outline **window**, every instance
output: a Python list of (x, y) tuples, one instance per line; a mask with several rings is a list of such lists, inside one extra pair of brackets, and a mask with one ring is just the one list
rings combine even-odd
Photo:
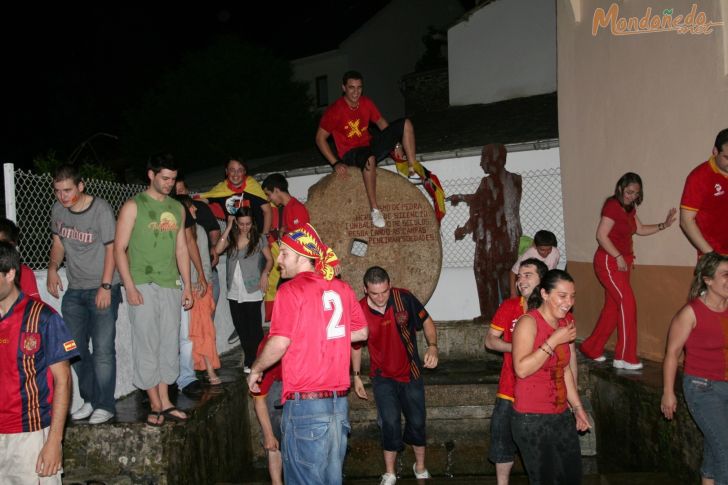
[(317, 107), (325, 107), (329, 105), (328, 96), (328, 87), (327, 76), (317, 76), (315, 82)]

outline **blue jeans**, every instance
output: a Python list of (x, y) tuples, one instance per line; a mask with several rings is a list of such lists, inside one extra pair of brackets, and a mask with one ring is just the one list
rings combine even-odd
[[(115, 348), (116, 322), (121, 296), (120, 284), (112, 285), (110, 306), (103, 310), (97, 309), (95, 300), (98, 289), (68, 289), (63, 297), (61, 308), (62, 316), (76, 343), (81, 359), (73, 364), (78, 380), (78, 384), (81, 397), (95, 409), (102, 409), (115, 414), (116, 356)], [(93, 354), (89, 350), (89, 342), (92, 342)]]
[(283, 436), (282, 453), (285, 481), (287, 485), (334, 485), (342, 483), (342, 469), (347, 447), (347, 443), (350, 426), (348, 419), (348, 401), (346, 396), (323, 399), (303, 400), (293, 398), (286, 400), (283, 410), (282, 429)]
[(683, 382), (684, 395), (691, 415), (704, 436), (703, 460), (700, 472), (702, 477), (714, 479), (716, 485), (728, 485), (728, 381), (717, 381), (689, 375), (684, 375)]
[[(399, 452), (404, 449), (404, 443), (415, 446), (426, 446), (426, 440), (425, 426), (426, 418), (424, 384), (422, 378), (405, 382), (400, 382), (387, 378), (374, 376), (372, 380), (373, 391), (378, 414), (378, 424), (380, 428), (382, 448), (386, 451), (394, 451)], [(402, 433), (401, 420), (402, 413), (405, 417), (405, 424), (404, 433)]]
[(495, 403), (490, 422), (490, 449), (488, 459), (495, 464), (504, 463), (510, 463), (514, 461), (517, 450), (517, 448), (512, 436), (511, 422), (513, 411), (513, 402), (507, 399), (497, 397)]

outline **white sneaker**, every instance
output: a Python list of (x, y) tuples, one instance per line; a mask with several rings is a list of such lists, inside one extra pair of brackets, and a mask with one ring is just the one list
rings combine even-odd
[(428, 470), (426, 469), (422, 472), (417, 472), (416, 468), (416, 464), (417, 463), (413, 464), (413, 472), (416, 479), (430, 479), (431, 477)]
[(603, 355), (600, 356), (593, 359), (592, 360), (599, 363), (604, 362), (606, 361), (606, 357)]
[(385, 220), (380, 210), (378, 209), (372, 209), (371, 213), (372, 223), (375, 227), (380, 228), (384, 228), (385, 226)]
[(388, 473), (384, 473), (381, 478), (380, 485), (392, 485), (396, 484), (397, 478), (395, 474)]
[(618, 369), (631, 370), (639, 370), (643, 368), (643, 363), (639, 362), (633, 364), (627, 362), (623, 360), (616, 360), (616, 358), (613, 362), (613, 367)]
[(100, 424), (110, 420), (115, 414), (100, 408), (93, 411), (89, 420), (89, 424)]
[(90, 403), (84, 403), (81, 408), (71, 414), (71, 419), (75, 421), (82, 420), (88, 418), (94, 411), (94, 410)]

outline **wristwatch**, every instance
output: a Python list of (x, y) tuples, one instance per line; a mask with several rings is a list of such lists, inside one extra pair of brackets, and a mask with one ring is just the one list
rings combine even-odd
[(110, 290), (112, 289), (112, 285), (109, 283), (103, 283), (99, 286), (102, 288), (106, 290)]

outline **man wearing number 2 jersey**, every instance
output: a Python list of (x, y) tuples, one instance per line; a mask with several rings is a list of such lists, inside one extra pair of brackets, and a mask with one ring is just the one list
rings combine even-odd
[(281, 238), (281, 249), (277, 260), (283, 277), (291, 280), (280, 287), (273, 308), (269, 338), (263, 350), (251, 368), (248, 384), (252, 392), (258, 392), (258, 383), (264, 370), (282, 358), (283, 383), (282, 400), (284, 404), (282, 426), (282, 449), (286, 484), (342, 484), (342, 468), (349, 430), (347, 393), (350, 385), (349, 364), (351, 353), (351, 342), (365, 340), (368, 335), (366, 319), (351, 286), (333, 277), (338, 261), (333, 251), (324, 244), (310, 224), (306, 224)]

